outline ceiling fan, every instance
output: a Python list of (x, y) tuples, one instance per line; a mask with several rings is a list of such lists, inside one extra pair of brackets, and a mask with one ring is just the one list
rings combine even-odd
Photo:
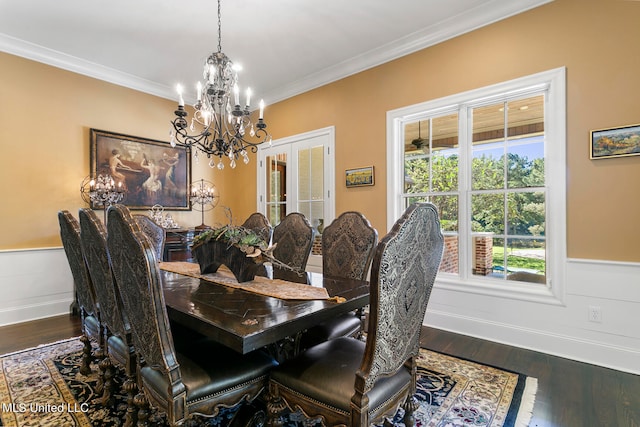
[(427, 140), (421, 137), (421, 123), (422, 122), (418, 121), (419, 133), (418, 138), (412, 140), (411, 143), (413, 145), (419, 150), (423, 148), (424, 143), (428, 141)]

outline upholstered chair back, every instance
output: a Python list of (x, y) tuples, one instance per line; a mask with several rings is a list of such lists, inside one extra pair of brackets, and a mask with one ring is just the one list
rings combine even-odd
[(93, 210), (84, 208), (79, 210), (79, 220), (81, 232), (81, 241), (84, 254), (96, 295), (96, 299), (99, 303), (101, 310), (101, 320), (112, 334), (122, 336), (126, 335), (125, 324), (122, 318), (123, 314), (119, 305), (117, 293), (109, 262), (107, 247), (107, 234), (103, 224)]
[[(304, 271), (313, 246), (314, 231), (311, 225), (304, 215), (297, 212), (288, 214), (274, 229), (273, 232), (272, 241), (276, 246), (273, 253), (276, 259), (293, 268), (300, 272)], [(307, 283), (307, 276), (291, 271), (274, 266), (273, 271), (273, 277), (275, 278), (298, 282)]]
[[(172, 339), (170, 326), (165, 304), (159, 268), (154, 249), (126, 207), (122, 205), (113, 205), (108, 208), (107, 241), (112, 269), (120, 293), (124, 311), (131, 325), (133, 344), (146, 366), (152, 367), (171, 384), (170, 378), (179, 378), (180, 374)], [(175, 396), (184, 395), (185, 391), (183, 385), (180, 390), (170, 390)]]
[(166, 232), (163, 227), (158, 224), (148, 216), (139, 214), (133, 216), (139, 228), (149, 240), (158, 261), (162, 261), (166, 236)]
[(108, 209), (108, 235), (107, 240), (112, 268), (122, 299), (124, 310), (131, 324), (133, 342), (138, 355), (140, 383), (144, 392), (144, 398), (136, 399), (140, 407), (137, 425), (147, 425), (147, 415), (145, 399), (159, 411), (166, 413), (168, 425), (175, 426), (184, 424), (195, 425), (191, 417), (196, 414), (210, 417), (217, 415), (220, 407), (234, 407), (243, 401), (250, 403), (259, 395), (266, 385), (269, 372), (277, 363), (272, 357), (259, 350), (242, 355), (212, 340), (208, 340), (186, 327), (181, 327), (175, 336), (188, 335), (174, 343), (163, 292), (163, 281), (154, 250), (125, 206), (115, 205)]
[(374, 250), (378, 241), (378, 233), (371, 225), (364, 215), (358, 212), (350, 211), (343, 213), (324, 229), (322, 235), (323, 277), (340, 277), (359, 280), (365, 280), (372, 260)]
[(371, 282), (369, 330), (363, 363), (356, 379), (356, 389), (366, 392), (371, 389), (378, 378), (395, 373), (407, 362), (412, 371), (414, 393), (415, 389), (415, 358), (419, 351), (419, 337), (428, 302), (443, 253), (443, 237), (437, 211), (434, 205), (427, 203), (417, 203), (411, 205), (377, 247), (372, 265)]
[(255, 212), (250, 215), (245, 221), (242, 225), (242, 227), (249, 229), (253, 231), (257, 234), (268, 244), (270, 243), (273, 229), (266, 216), (259, 212)]
[(95, 294), (83, 254), (80, 236), (80, 226), (78, 220), (68, 211), (64, 210), (57, 213), (60, 227), (60, 235), (64, 249), (73, 277), (78, 304), (83, 315), (97, 315), (97, 310)]

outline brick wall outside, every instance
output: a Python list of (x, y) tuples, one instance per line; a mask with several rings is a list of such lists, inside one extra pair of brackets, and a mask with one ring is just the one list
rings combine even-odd
[(310, 252), (314, 255), (322, 255), (322, 246), (321, 241), (322, 235), (317, 233), (314, 237), (314, 241), (312, 247), (312, 252)]
[(443, 272), (459, 274), (459, 263), (458, 238), (457, 236), (445, 235), (444, 238), (444, 251), (442, 260), (440, 266), (439, 271)]
[(493, 267), (493, 258), (492, 254), (493, 236), (490, 232), (485, 235), (474, 236), (474, 261), (473, 274), (478, 275), (488, 275), (492, 273)]
[[(492, 272), (493, 264), (492, 248), (493, 240), (492, 234), (488, 234), (474, 237), (474, 257), (473, 274), (480, 275), (487, 275)], [(439, 271), (456, 274), (459, 273), (459, 251), (458, 236), (444, 235), (444, 251), (442, 260)], [(312, 247), (312, 255), (322, 255), (321, 235), (315, 235)]]

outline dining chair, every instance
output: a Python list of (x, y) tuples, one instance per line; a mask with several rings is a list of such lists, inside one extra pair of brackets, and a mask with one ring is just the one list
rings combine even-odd
[(273, 278), (302, 283), (309, 283), (308, 276), (305, 271), (306, 265), (312, 249), (314, 235), (314, 231), (311, 225), (307, 219), (302, 213), (295, 212), (289, 214), (273, 229), (272, 242), (275, 246), (273, 252), (273, 256), (278, 260), (297, 271), (294, 271), (274, 265), (273, 268)]
[(127, 409), (125, 426), (129, 427), (135, 424), (136, 410), (133, 400), (137, 390), (136, 383), (136, 366), (135, 355), (128, 320), (124, 317), (118, 292), (111, 270), (107, 248), (107, 234), (103, 224), (93, 210), (84, 208), (79, 210), (80, 235), (82, 247), (91, 280), (94, 286), (96, 298), (101, 310), (101, 320), (104, 327), (105, 357), (100, 363), (105, 374), (101, 403), (105, 406), (112, 406), (115, 401), (115, 395), (117, 385), (113, 380), (115, 372), (111, 361), (123, 368), (127, 379), (122, 385), (122, 390), (127, 394)]
[(212, 340), (189, 341), (183, 345), (174, 340), (167, 313), (163, 291), (163, 284), (155, 252), (124, 205), (114, 205), (108, 208), (107, 241), (113, 273), (120, 293), (124, 311), (131, 324), (133, 341), (137, 354), (139, 385), (140, 392), (135, 399), (138, 406), (138, 425), (147, 425), (149, 404), (166, 414), (168, 423), (173, 426), (188, 420), (195, 414), (206, 416), (216, 416), (220, 407), (232, 407), (242, 402), (252, 402), (266, 386), (269, 371), (277, 365), (276, 361), (261, 350), (242, 355)]
[[(91, 373), (90, 363), (94, 358), (98, 359), (103, 356), (99, 353), (104, 347), (102, 329), (99, 314), (99, 308), (96, 303), (95, 293), (83, 255), (80, 236), (80, 226), (78, 220), (67, 210), (58, 211), (58, 216), (61, 240), (73, 277), (81, 319), (82, 331), (81, 340), (83, 344), (83, 353), (80, 368), (80, 374), (87, 375)], [(92, 340), (96, 343), (99, 350), (98, 354), (92, 355)]]
[(155, 253), (158, 261), (162, 261), (164, 256), (164, 248), (166, 237), (166, 232), (164, 228), (148, 216), (141, 214), (135, 214), (133, 216), (139, 227), (145, 235), (148, 238)]
[(276, 368), (271, 373), (268, 398), (269, 425), (277, 425), (282, 421), (281, 414), (284, 409), (299, 410), (308, 418), (319, 418), (323, 425), (368, 426), (383, 420), (400, 406), (404, 409), (404, 422), (407, 427), (415, 426), (414, 410), (419, 406), (414, 394), (416, 390), (416, 358), (419, 353), (419, 337), (431, 291), (442, 256), (443, 240), (436, 207), (427, 203), (417, 203), (411, 205), (377, 246), (372, 264), (369, 327), (366, 343), (350, 337), (337, 338), (314, 346)]
[(259, 212), (254, 212), (246, 219), (242, 225), (243, 228), (249, 229), (255, 232), (259, 236), (268, 244), (270, 243), (273, 229), (271, 225), (266, 216)]
[[(323, 276), (333, 278), (344, 278), (358, 280), (366, 280), (378, 240), (378, 232), (361, 212), (348, 211), (343, 213), (324, 229), (321, 236), (323, 268)], [(301, 348), (306, 348), (330, 339), (342, 336), (350, 336), (357, 337), (361, 334), (364, 318), (362, 308), (358, 310), (344, 314), (310, 328), (301, 336)]]

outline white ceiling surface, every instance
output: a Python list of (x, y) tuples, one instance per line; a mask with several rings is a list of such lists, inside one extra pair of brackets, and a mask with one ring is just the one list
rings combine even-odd
[[(553, 0), (361, 0), (222, 0), (222, 50), (233, 62), (244, 66), (238, 77), (241, 89), (251, 86), (255, 99), (264, 98), (267, 103), (273, 103), (416, 51)], [(209, 54), (217, 50), (217, 3), (213, 0), (108, 0), (0, 0), (0, 50), (165, 98), (176, 99), (175, 85), (180, 82), (185, 88), (187, 101), (194, 102), (195, 83), (202, 78), (203, 63)]]

